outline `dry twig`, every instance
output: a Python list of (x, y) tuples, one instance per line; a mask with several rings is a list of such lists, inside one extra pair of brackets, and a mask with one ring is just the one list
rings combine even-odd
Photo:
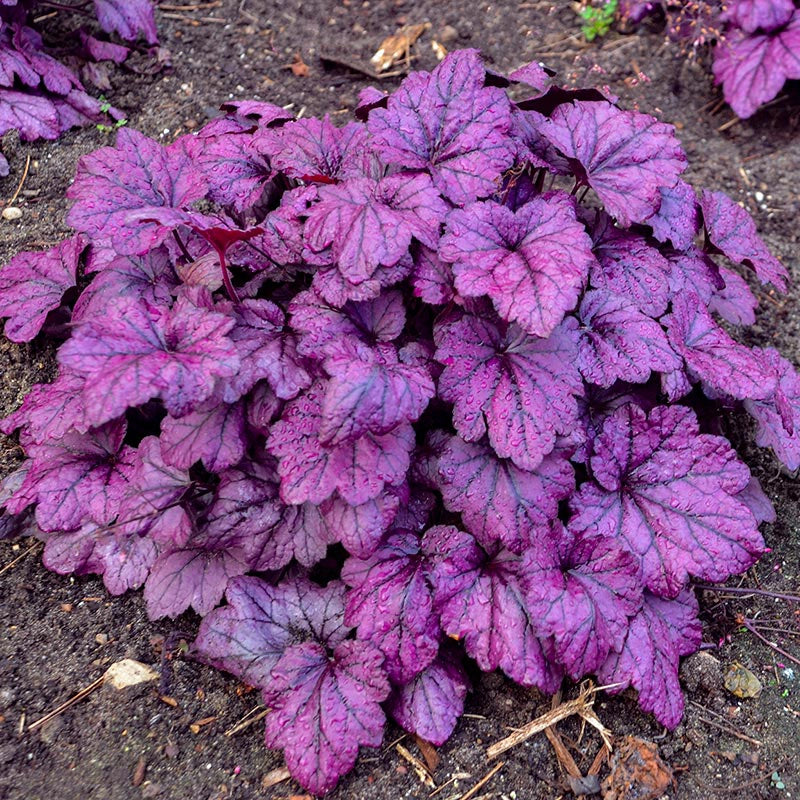
[(410, 764), (418, 779), (429, 789), (435, 789), (436, 785), (429, 773), (424, 763), (411, 754), (407, 749), (398, 743), (395, 748), (398, 754)]

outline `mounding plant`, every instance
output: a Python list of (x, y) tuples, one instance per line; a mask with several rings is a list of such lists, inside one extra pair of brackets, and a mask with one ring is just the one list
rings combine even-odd
[[(437, 746), (451, 735), (470, 685), (464, 659), (551, 694), (564, 679), (594, 674), (616, 692), (634, 687), (641, 707), (672, 728), (683, 716), (678, 659), (700, 647), (701, 628), (691, 580), (722, 581), (751, 567), (765, 548), (758, 524), (774, 518), (773, 507), (719, 428), (720, 409), (742, 408), (758, 421), (757, 440), (792, 470), (800, 465), (800, 378), (778, 351), (739, 344), (727, 329), (755, 322), (751, 278), (785, 291), (788, 271), (767, 251), (747, 213), (721, 192), (696, 192), (680, 178), (688, 162), (670, 124), (621, 108), (598, 91), (555, 87), (542, 66), (533, 63), (505, 77), (486, 71), (476, 50), (452, 52), (432, 73), (412, 72), (393, 94), (364, 90), (353, 122), (337, 129), (328, 118), (292, 120), (285, 110), (263, 102), (233, 102), (199, 132), (164, 146), (131, 129), (119, 130), (117, 143), (81, 158), (70, 190), (72, 236), (46, 252), (20, 252), (0, 273), (0, 311), (9, 340), (61, 335), (56, 380), (34, 388), (1, 428), (18, 436), (27, 458), (2, 484), (0, 532), (43, 538), (45, 566), (60, 573), (98, 573), (113, 595), (143, 586), (150, 617), (174, 617), (191, 609), (203, 617), (192, 652), (264, 692), (267, 746), (282, 749), (291, 772), (310, 793), (326, 793), (354, 765), (359, 747), (380, 745), (386, 715)], [(512, 103), (504, 89), (516, 81), (534, 88), (527, 100)]]
[[(110, 118), (120, 124), (124, 118), (123, 114), (100, 99), (88, 94), (79, 76), (56, 56), (67, 54), (71, 60), (80, 62), (82, 78), (102, 90), (110, 89), (106, 64), (124, 62), (130, 54), (130, 48), (96, 36), (83, 25), (74, 34), (72, 47), (47, 47), (36, 28), (35, 16), (52, 7), (60, 11), (70, 10), (88, 18), (92, 16), (83, 3), (73, 5), (51, 4), (45, 0), (0, 0), (0, 137), (12, 130), (17, 130), (22, 140), (55, 139), (70, 128), (92, 123), (105, 124)], [(154, 16), (154, 6), (151, 0), (93, 0), (94, 16), (102, 29), (131, 42), (143, 37), (151, 46), (158, 42)], [(10, 165), (0, 152), (0, 177), (8, 175)]]
[(714, 46), (713, 69), (716, 84), (721, 84), (725, 100), (740, 118), (749, 118), (764, 104), (774, 99), (782, 89), (787, 80), (800, 79), (800, 4), (794, 0), (691, 0), (687, 2), (673, 2), (669, 0), (651, 0), (644, 2), (633, 0), (621, 0), (619, 10), (622, 20), (636, 24), (651, 14), (664, 13), (670, 38), (695, 48), (710, 44)]

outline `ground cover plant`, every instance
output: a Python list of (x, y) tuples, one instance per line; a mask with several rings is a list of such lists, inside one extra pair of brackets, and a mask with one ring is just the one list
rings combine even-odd
[(619, 10), (623, 20), (636, 23), (653, 13), (665, 13), (670, 37), (694, 49), (709, 44), (713, 45), (713, 70), (715, 82), (722, 85), (725, 100), (740, 118), (750, 117), (764, 104), (775, 98), (788, 80), (800, 80), (800, 4), (792, 0), (693, 0), (687, 3), (675, 3), (664, 0), (640, 2), (622, 0)]
[[(55, 139), (72, 127), (94, 123), (103, 125), (124, 119), (123, 114), (102, 100), (89, 94), (77, 72), (72, 67), (79, 64), (82, 78), (101, 90), (111, 89), (106, 64), (125, 62), (131, 49), (106, 38), (98, 38), (89, 28), (82, 26), (71, 35), (72, 46), (46, 46), (37, 28), (36, 18), (52, 9), (75, 12), (78, 17), (96, 19), (103, 31), (132, 42), (142, 38), (151, 46), (158, 42), (152, 0), (93, 0), (94, 16), (86, 9), (87, 4), (64, 5), (40, 0), (0, 0), (0, 137), (15, 129), (22, 140)], [(5, 157), (0, 152), (0, 177), (8, 174), (9, 168)]]
[(747, 569), (764, 549), (758, 523), (774, 516), (770, 504), (718, 428), (719, 408), (742, 407), (758, 421), (757, 438), (792, 469), (800, 465), (799, 386), (795, 370), (775, 351), (742, 346), (723, 328), (753, 323), (756, 300), (736, 265), (778, 290), (786, 288), (786, 270), (766, 251), (747, 213), (719, 192), (696, 192), (679, 178), (687, 162), (671, 127), (644, 114), (621, 110), (596, 90), (561, 90), (535, 63), (509, 76), (534, 88), (525, 102), (510, 102), (507, 79), (485, 70), (474, 50), (453, 53), (432, 73), (413, 73), (391, 97), (372, 89), (362, 96), (359, 121), (336, 129), (328, 119), (291, 120), (285, 110), (263, 103), (234, 103), (202, 130), (165, 146), (124, 128), (115, 145), (82, 158), (70, 193), (73, 236), (45, 253), (20, 253), (0, 273), (0, 308), (8, 338), (60, 337), (59, 374), (2, 423), (3, 432), (17, 432), (28, 459), (2, 485), (2, 535), (33, 532), (45, 540), (45, 565), (61, 573), (99, 573), (115, 595), (142, 586), (151, 616), (176, 616), (191, 608), (203, 617), (194, 654), (261, 689), (268, 707), (266, 743), (284, 750), (289, 769), (310, 792), (325, 793), (354, 764), (359, 746), (380, 744), (385, 716), (439, 745), (452, 733), (469, 687), (465, 658), (547, 692), (584, 673), (638, 692), (641, 706), (672, 727), (683, 714), (677, 660), (701, 644), (691, 578), (717, 582)]

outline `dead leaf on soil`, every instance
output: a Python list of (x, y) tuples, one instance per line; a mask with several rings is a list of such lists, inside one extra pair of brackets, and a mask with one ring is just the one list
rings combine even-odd
[(663, 795), (674, 783), (672, 771), (659, 755), (657, 745), (651, 742), (632, 736), (627, 736), (618, 747), (611, 760), (611, 773), (603, 782), (603, 800), (655, 800)]
[(738, 662), (734, 662), (726, 672), (724, 676), (724, 685), (727, 690), (737, 697), (745, 699), (759, 697), (763, 687), (761, 683), (754, 673)]
[(310, 68), (304, 61), (299, 51), (294, 54), (294, 55), (291, 63), (283, 65), (283, 69), (290, 69), (294, 76), (299, 77), (305, 77), (309, 76)]
[(262, 777), (261, 786), (262, 789), (268, 789), (291, 778), (290, 774), (287, 768), (285, 766), (274, 769), (267, 773)]
[(132, 659), (124, 659), (113, 664), (106, 670), (103, 680), (114, 688), (120, 690), (157, 679), (159, 675), (148, 666)]
[(419, 24), (402, 26), (395, 34), (384, 39), (379, 48), (370, 60), (377, 72), (384, 72), (403, 61), (408, 61), (410, 56), (410, 49), (420, 36), (431, 27), (430, 21)]

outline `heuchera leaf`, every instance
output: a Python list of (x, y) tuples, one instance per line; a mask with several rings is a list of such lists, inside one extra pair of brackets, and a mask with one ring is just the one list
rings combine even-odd
[(758, 305), (758, 301), (750, 289), (746, 281), (738, 274), (724, 267), (719, 267), (719, 274), (725, 285), (713, 293), (708, 302), (708, 307), (710, 311), (717, 314), (732, 325), (751, 325), (755, 323), (755, 310)]
[(409, 466), (409, 455), (414, 443), (413, 429), (406, 423), (383, 435), (366, 434), (355, 440), (327, 447), (320, 440), (319, 434), (322, 423), (322, 405), (325, 391), (324, 384), (318, 382), (310, 387), (305, 394), (287, 405), (280, 420), (274, 424), (267, 443), (268, 451), (279, 460), (278, 472), (281, 478), (281, 496), (285, 503), (295, 504), (307, 501), (318, 503), (330, 497), (336, 489), (349, 504), (358, 505), (378, 496), (385, 485), (401, 482)]
[(6, 317), (5, 336), (15, 342), (30, 341), (38, 334), (45, 322), (48, 313), (58, 307), (66, 290), (75, 285), (77, 266), (87, 242), (82, 235), (76, 235), (65, 240), (49, 250), (42, 252), (26, 252), (18, 254), (0, 271), (0, 318)]
[(639, 559), (643, 583), (654, 593), (667, 597), (677, 596), (690, 576), (718, 582), (749, 567), (764, 548), (753, 513), (736, 495), (749, 484), (750, 472), (722, 437), (699, 433), (696, 417), (688, 407), (656, 407), (649, 415), (631, 403), (608, 416), (596, 441), (590, 463), (594, 480), (583, 484), (570, 502), (574, 514), (569, 527), (576, 532), (614, 538)]
[(161, 243), (169, 233), (170, 228), (157, 222), (128, 221), (134, 212), (141, 216), (151, 210), (187, 208), (206, 194), (207, 186), (204, 176), (193, 163), (182, 139), (165, 147), (135, 130), (123, 128), (117, 133), (117, 147), (105, 147), (81, 158), (77, 167), (75, 180), (67, 190), (67, 196), (74, 201), (66, 219), (67, 224), (95, 239), (112, 239), (117, 253), (133, 255), (142, 254)]
[(460, 205), (491, 194), (500, 175), (513, 162), (514, 146), (508, 134), (511, 120), (510, 104), (504, 91), (484, 87), (484, 70), (476, 50), (461, 50), (450, 54), (429, 74), (418, 72), (409, 75), (396, 93), (391, 96), (385, 109), (377, 108), (370, 113), (368, 125), (375, 151), (387, 162), (415, 170), (429, 171), (438, 190), (454, 203)]
[(690, 372), (713, 388), (739, 399), (762, 399), (771, 395), (776, 381), (775, 373), (757, 352), (736, 342), (720, 327), (716, 324), (700, 299), (687, 290), (673, 300), (673, 312), (664, 319), (670, 344), (674, 351), (683, 358)]
[(333, 533), (319, 505), (308, 502), (297, 505), (283, 505), (278, 522), (274, 524), (261, 546), (252, 566), (258, 570), (276, 570), (285, 567), (294, 557), (303, 567), (310, 568), (324, 557), (328, 546), (335, 541)]
[(667, 600), (645, 592), (642, 608), (631, 620), (626, 640), (620, 653), (613, 652), (598, 673), (598, 679), (605, 684), (618, 683), (622, 685), (610, 690), (614, 694), (631, 686), (639, 692), (639, 704), (646, 711), (653, 713), (660, 722), (670, 728), (674, 728), (683, 716), (684, 700), (678, 678), (679, 657), (696, 651), (700, 646), (702, 635), (697, 603), (692, 590), (686, 589), (673, 599)]
[(141, 34), (149, 44), (155, 44), (158, 40), (154, 16), (154, 7), (150, 0), (93, 0), (98, 20), (105, 31), (118, 33), (123, 39), (135, 41)]
[(692, 244), (699, 228), (699, 219), (697, 199), (693, 188), (680, 178), (674, 187), (660, 187), (661, 201), (658, 211), (645, 222), (652, 227), (655, 238), (662, 242), (671, 241), (675, 248), (682, 250), (688, 249)]
[(401, 501), (407, 502), (408, 492), (407, 487), (387, 486), (377, 497), (359, 505), (351, 505), (336, 494), (322, 503), (322, 512), (334, 541), (340, 541), (353, 556), (364, 559), (371, 557), (381, 542), (385, 533), (400, 514)]
[(574, 471), (568, 460), (557, 450), (545, 457), (534, 471), (521, 470), (511, 461), (498, 458), (485, 443), (465, 443), (458, 437), (451, 437), (438, 460), (439, 485), (446, 509), (460, 512), (466, 526), (484, 546), (489, 547), (498, 542), (517, 552), (521, 552), (534, 541), (557, 515), (559, 501), (569, 496), (574, 489)]
[(526, 686), (535, 686), (544, 692), (553, 693), (560, 685), (562, 673), (552, 658), (552, 645), (538, 637), (534, 620), (525, 599), (521, 559), (504, 549), (492, 557), (479, 546), (473, 537), (452, 526), (438, 526), (426, 531), (423, 550), (436, 562), (431, 575), (435, 593), (435, 605), (440, 615), (442, 627), (448, 635), (464, 642), (465, 650), (485, 672), (500, 668), (515, 681)]
[(800, 14), (795, 8), (789, 25), (770, 33), (750, 34), (734, 28), (717, 47), (713, 67), (715, 82), (722, 85), (725, 99), (739, 118), (747, 118), (753, 115), (762, 104), (776, 97), (787, 80), (800, 78)]
[(334, 648), (331, 656), (321, 644), (310, 642), (289, 646), (272, 672), (272, 685), (264, 694), (264, 700), (271, 710), (266, 719), (266, 746), (283, 748), (288, 769), (304, 787), (315, 794), (324, 794), (335, 786), (340, 776), (352, 769), (360, 746), (378, 747), (382, 742), (385, 717), (380, 705), (391, 689), (381, 668), (383, 654), (371, 644), (360, 641), (346, 641)]
[(565, 312), (574, 308), (593, 260), (590, 241), (583, 226), (576, 220), (574, 201), (564, 193), (558, 192), (534, 198), (515, 213), (505, 206), (492, 201), (478, 202), (452, 212), (447, 216), (447, 231), (439, 247), (441, 257), (453, 263), (457, 291), (464, 297), (489, 296), (502, 319), (518, 323), (523, 330), (535, 336), (547, 337), (561, 321)]
[(661, 326), (638, 310), (632, 302), (621, 296), (599, 290), (587, 292), (584, 296), (578, 314), (580, 322), (580, 337), (578, 349), (578, 366), (585, 380), (602, 387), (610, 387), (617, 379), (637, 384), (647, 381), (652, 371), (667, 372), (681, 367), (681, 360), (673, 351)]
[(469, 680), (458, 658), (451, 650), (443, 648), (438, 657), (409, 682), (394, 688), (386, 703), (387, 711), (402, 728), (438, 746), (444, 744), (454, 730), (458, 718), (463, 713), (465, 697), (469, 688)]
[(438, 652), (440, 635), (438, 620), (433, 608), (433, 591), (428, 578), (428, 564), (421, 550), (421, 539), (411, 531), (395, 531), (369, 559), (348, 558), (342, 570), (342, 578), (352, 589), (348, 592), (345, 618), (347, 623), (358, 627), (359, 640), (369, 641), (381, 650), (386, 658), (385, 667), (391, 680), (398, 684), (407, 683), (433, 662)]
[(541, 128), (550, 141), (567, 157), (579, 165), (581, 182), (592, 187), (603, 202), (607, 211), (622, 225), (627, 226), (634, 222), (644, 222), (659, 210), (661, 202), (660, 189), (673, 187), (688, 163), (673, 128), (643, 113), (622, 110), (607, 102), (576, 101), (558, 106)]
[(752, 33), (759, 29), (768, 32), (778, 29), (787, 23), (794, 13), (795, 7), (793, 0), (734, 0), (724, 12), (722, 18), (731, 22), (748, 33)]
[(58, 353), (62, 365), (86, 377), (90, 386), (84, 393), (88, 422), (98, 424), (117, 417), (128, 408), (160, 396), (170, 413), (177, 416), (190, 412), (211, 395), (217, 378), (233, 376), (239, 366), (239, 357), (232, 343), (226, 336), (235, 323), (231, 317), (198, 307), (185, 298), (178, 298), (172, 310), (127, 298), (122, 298), (108, 306), (105, 316), (85, 321), (74, 330), (72, 337)]
[(780, 291), (786, 292), (788, 277), (787, 270), (769, 251), (757, 232), (754, 221), (746, 211), (735, 203), (724, 193), (704, 190), (700, 203), (707, 232), (711, 243), (734, 262), (745, 264), (755, 270), (757, 276), (762, 283), (771, 283)]
[(556, 656), (573, 678), (596, 672), (612, 650), (621, 651), (628, 629), (628, 619), (639, 610), (643, 598), (637, 559), (612, 539), (577, 536), (557, 522), (553, 527), (551, 536), (545, 537), (526, 554), (524, 570), (528, 604), (541, 636), (553, 636)]
[(437, 346), (436, 359), (446, 367), (439, 380), (439, 397), (454, 404), (453, 421), (457, 431), (466, 441), (476, 441), (487, 433), (493, 448), (499, 456), (509, 458), (521, 469), (535, 469), (543, 457), (554, 448), (558, 434), (566, 434), (573, 428), (578, 413), (575, 397), (583, 393), (583, 385), (576, 365), (578, 333), (573, 320), (566, 320), (545, 339), (528, 335), (515, 324), (501, 327), (486, 318), (469, 315), (461, 315), (439, 321), (434, 327), (434, 336)]

